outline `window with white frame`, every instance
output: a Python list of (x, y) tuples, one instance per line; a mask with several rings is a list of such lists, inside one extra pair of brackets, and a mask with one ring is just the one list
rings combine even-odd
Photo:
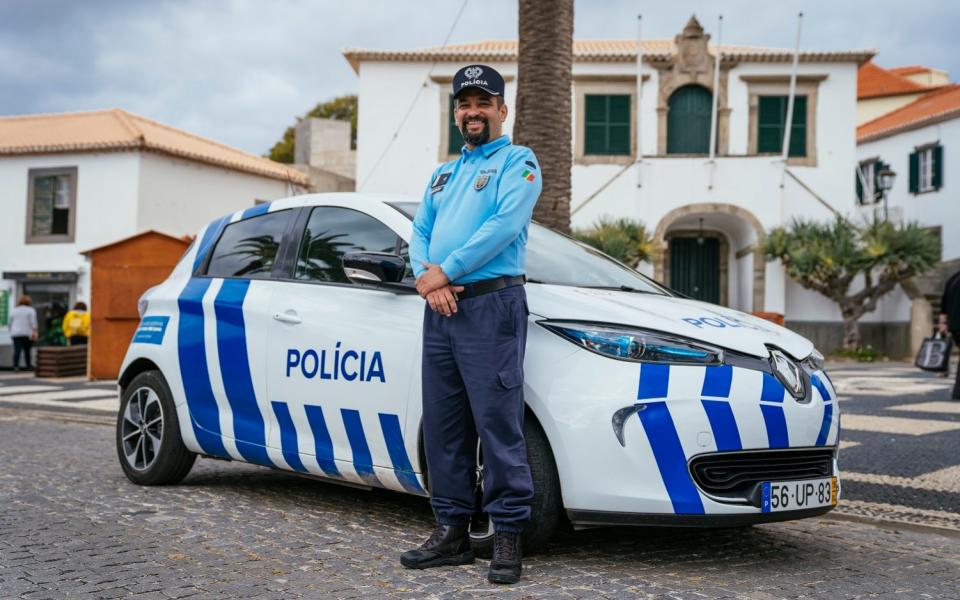
[(909, 158), (909, 191), (913, 194), (919, 194), (938, 190), (944, 186), (943, 157), (944, 147), (938, 143), (934, 143), (916, 148)]
[(877, 160), (873, 159), (867, 161), (861, 162), (858, 169), (856, 185), (857, 189), (857, 196), (859, 204), (864, 205), (874, 203), (876, 198), (875, 189), (875, 177)]

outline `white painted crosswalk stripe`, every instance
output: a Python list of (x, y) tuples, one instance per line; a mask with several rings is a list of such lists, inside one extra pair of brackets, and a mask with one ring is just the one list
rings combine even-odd
[(924, 402), (920, 403), (899, 405), (888, 408), (888, 410), (925, 412), (949, 414), (960, 414), (960, 401), (933, 401), (929, 402)]
[(941, 421), (935, 420), (880, 416), (845, 413), (842, 417), (842, 426), (844, 430), (852, 430), (894, 434), (919, 435), (949, 431), (960, 430), (960, 422)]
[(105, 389), (86, 389), (59, 390), (46, 392), (40, 392), (18, 395), (16, 399), (29, 401), (38, 400), (82, 400), (87, 399), (117, 397), (116, 391)]
[(28, 393), (58, 390), (63, 389), (57, 386), (43, 385), (11, 385), (7, 386), (0, 386), (0, 395), (6, 395)]

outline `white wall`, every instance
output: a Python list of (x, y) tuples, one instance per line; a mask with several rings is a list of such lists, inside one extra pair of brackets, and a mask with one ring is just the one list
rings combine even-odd
[(254, 206), (256, 200), (272, 200), (294, 195), (299, 191), (286, 182), (163, 155), (144, 152), (140, 156), (139, 201), (136, 222), (136, 232), (152, 229), (175, 236), (195, 235), (199, 229), (213, 219), (230, 212)]
[[(917, 129), (903, 132), (859, 145), (857, 149), (858, 160), (880, 157), (897, 174), (893, 188), (888, 195), (888, 206), (894, 213), (900, 210), (904, 221), (916, 221), (925, 226), (941, 226), (942, 232), (943, 250), (941, 260), (960, 259), (960, 119), (955, 119)], [(943, 185), (939, 190), (916, 195), (909, 193), (909, 156), (916, 146), (939, 142), (943, 147)], [(848, 210), (866, 215), (873, 209), (857, 209), (853, 197), (848, 204)]]
[[(3, 202), (4, 219), (0, 219), (0, 271), (81, 271), (76, 288), (76, 300), (89, 301), (89, 264), (81, 252), (133, 234), (135, 227), (139, 160), (135, 152), (17, 156), (0, 158), (0, 196)], [(28, 172), (31, 168), (77, 167), (75, 235), (73, 243), (42, 243), (26, 244), (28, 189)], [(0, 286), (14, 294), (15, 288), (13, 281), (0, 281)]]

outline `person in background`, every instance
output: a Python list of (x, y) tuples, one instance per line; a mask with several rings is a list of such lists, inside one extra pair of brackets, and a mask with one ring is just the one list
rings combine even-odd
[(33, 343), (37, 338), (38, 334), (37, 315), (36, 311), (32, 306), (32, 299), (28, 296), (24, 295), (19, 298), (17, 305), (10, 311), (10, 332), (13, 343), (13, 370), (18, 372), (21, 352), (25, 357), (26, 370), (32, 370), (32, 361), (31, 352)]
[(76, 302), (72, 310), (66, 313), (62, 322), (62, 328), (64, 336), (66, 337), (70, 346), (87, 344), (90, 330), (90, 315), (84, 302)]
[[(938, 327), (940, 334), (952, 336), (955, 344), (960, 348), (960, 270), (947, 280), (941, 302)], [(960, 365), (958, 365), (956, 379), (951, 396), (952, 400), (960, 400)]]

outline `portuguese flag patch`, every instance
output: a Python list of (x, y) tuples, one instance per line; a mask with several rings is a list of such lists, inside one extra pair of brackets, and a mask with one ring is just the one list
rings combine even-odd
[(529, 170), (525, 169), (522, 174), (522, 176), (526, 181), (530, 182), (534, 181), (536, 177), (534, 173)]

